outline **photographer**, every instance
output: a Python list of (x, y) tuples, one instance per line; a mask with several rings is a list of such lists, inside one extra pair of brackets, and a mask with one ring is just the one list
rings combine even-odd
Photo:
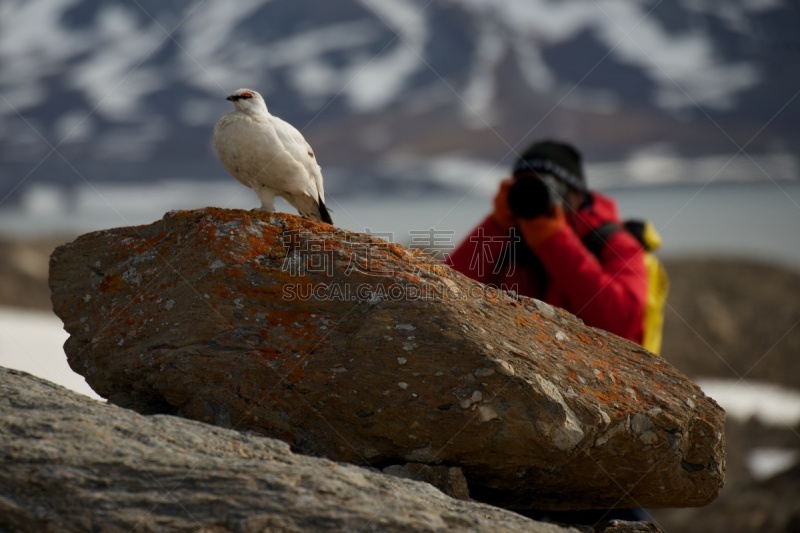
[(544, 141), (533, 144), (515, 163), (512, 177), (502, 181), (494, 200), (494, 209), (448, 258), (449, 265), (475, 280), (542, 300), (571, 312), (590, 326), (600, 328), (641, 344), (643, 337), (643, 319), (647, 293), (647, 277), (642, 246), (627, 231), (616, 231), (603, 238), (602, 248), (596, 256), (587, 247), (588, 240), (599, 235), (598, 228), (609, 222), (621, 225), (614, 200), (587, 189), (579, 153), (571, 146), (560, 142)]

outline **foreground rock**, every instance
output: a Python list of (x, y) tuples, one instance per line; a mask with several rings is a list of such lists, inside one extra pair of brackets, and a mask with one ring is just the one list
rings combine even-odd
[(534, 522), (516, 514), (480, 504), (451, 499), (429, 485), (375, 473), (361, 468), (293, 454), (285, 443), (170, 416), (143, 417), (131, 411), (101, 403), (30, 375), (0, 367), (0, 530), (5, 531), (235, 531), (241, 533), (269, 531), (446, 531), (522, 531), (553, 533), (577, 530)]
[[(751, 418), (745, 421), (729, 415), (726, 420), (727, 468), (726, 482), (717, 499), (704, 508), (662, 509), (652, 511), (653, 519), (666, 531), (688, 533), (748, 533), (752, 532), (789, 533), (800, 533), (800, 436), (800, 424), (765, 424), (757, 418)], [(764, 458), (768, 452), (773, 458), (779, 458), (784, 454), (794, 454), (795, 465), (784, 465), (787, 469), (767, 476), (766, 471), (756, 469), (756, 457)], [(731, 476), (732, 464), (735, 474)]]
[(700, 506), (715, 498), (724, 474), (723, 411), (667, 362), (620, 338), (589, 328), (571, 315), (533, 300), (492, 292), (422, 255), (366, 235), (334, 230), (329, 226), (293, 216), (212, 209), (172, 213), (152, 225), (95, 232), (55, 250), (49, 275), (54, 307), (71, 336), (65, 346), (70, 364), (97, 392), (114, 403), (146, 413), (166, 412), (241, 430), (252, 430), (287, 441), (299, 452), (381, 467), (410, 462), (461, 466), (473, 498), (512, 508), (575, 508)]

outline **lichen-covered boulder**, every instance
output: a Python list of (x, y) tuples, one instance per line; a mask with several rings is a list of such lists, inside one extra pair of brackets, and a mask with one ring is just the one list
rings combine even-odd
[(379, 467), (410, 462), (459, 466), (465, 474), (472, 497), (505, 507), (572, 508), (700, 506), (716, 497), (724, 476), (723, 410), (667, 362), (628, 341), (586, 326), (572, 315), (537, 301), (487, 289), (424, 255), (368, 235), (349, 232), (295, 216), (210, 208), (169, 214), (155, 224), (93, 232), (57, 249), (51, 258), (50, 283), (54, 308), (70, 334), (65, 348), (71, 367), (110, 402), (146, 413), (166, 412), (241, 430), (251, 430), (287, 441), (298, 452)]

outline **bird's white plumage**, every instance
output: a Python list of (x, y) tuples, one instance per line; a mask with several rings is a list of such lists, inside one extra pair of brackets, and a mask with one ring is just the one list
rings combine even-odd
[(270, 114), (262, 97), (258, 92), (248, 89), (239, 89), (227, 98), (233, 102), (235, 110), (220, 118), (214, 128), (214, 145), (221, 162), (228, 172), (240, 182), (256, 191), (261, 201), (261, 210), (274, 211), (274, 197), (281, 196), (302, 215), (331, 223), (325, 203), (322, 173), (313, 151), (300, 132), (288, 123)]

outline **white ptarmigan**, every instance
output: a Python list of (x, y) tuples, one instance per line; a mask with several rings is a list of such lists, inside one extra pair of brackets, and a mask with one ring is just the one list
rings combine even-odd
[(235, 109), (218, 120), (214, 129), (214, 146), (220, 160), (227, 171), (240, 182), (257, 193), (261, 202), (260, 210), (273, 212), (275, 196), (281, 196), (302, 215), (332, 224), (332, 219), (325, 205), (322, 173), (313, 151), (300, 132), (291, 125), (269, 113), (263, 97), (254, 90), (242, 88), (225, 98), (233, 103)]

